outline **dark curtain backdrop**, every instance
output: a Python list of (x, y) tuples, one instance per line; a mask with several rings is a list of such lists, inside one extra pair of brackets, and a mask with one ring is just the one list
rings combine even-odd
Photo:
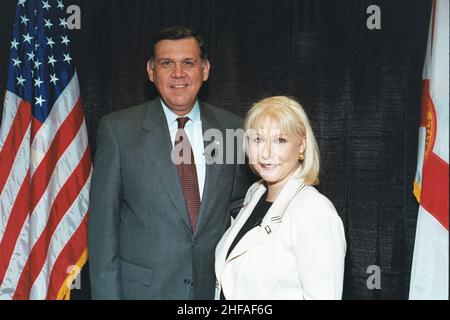
[[(97, 125), (102, 115), (132, 106), (155, 96), (155, 92), (146, 75), (145, 66), (149, 55), (151, 35), (163, 26), (180, 25), (194, 27), (202, 34), (208, 44), (213, 74), (200, 94), (203, 100), (243, 116), (252, 102), (271, 95), (287, 95), (295, 97), (302, 103), (310, 118), (320, 146), (322, 164), (320, 190), (332, 200), (344, 222), (348, 246), (346, 264), (344, 297), (348, 299), (406, 299), (409, 291), (409, 280), (418, 207), (411, 193), (416, 163), (422, 70), (425, 53), (431, 0), (383, 0), (277, 0), (198, 0), (192, 1), (142, 0), (66, 0), (65, 5), (78, 4), (82, 13), (81, 30), (70, 31), (72, 49), (79, 76), (91, 146), (94, 152)], [(15, 6), (15, 0), (1, 0), (0, 5), (0, 82), (4, 89)], [(374, 3), (381, 8), (381, 30), (368, 30), (366, 8)], [(367, 268), (372, 265), (381, 267), (381, 289), (370, 290), (367, 286)], [(89, 299), (88, 273), (84, 270), (82, 280), (82, 290), (73, 290), (73, 298)]]

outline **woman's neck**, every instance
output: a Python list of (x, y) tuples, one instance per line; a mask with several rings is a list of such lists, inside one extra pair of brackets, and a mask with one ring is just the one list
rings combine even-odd
[(274, 183), (269, 182), (265, 182), (265, 184), (267, 188), (267, 194), (266, 201), (270, 202), (274, 202), (285, 185), (289, 179), (292, 175), (292, 173), (286, 177), (282, 180)]

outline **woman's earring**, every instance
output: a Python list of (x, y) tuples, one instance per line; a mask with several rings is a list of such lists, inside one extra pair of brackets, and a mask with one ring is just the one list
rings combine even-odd
[(301, 152), (298, 157), (299, 162), (300, 161), (303, 161), (305, 159), (304, 154), (305, 153)]

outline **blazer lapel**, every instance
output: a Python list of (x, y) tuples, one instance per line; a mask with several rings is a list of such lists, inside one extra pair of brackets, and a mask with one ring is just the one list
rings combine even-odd
[(228, 256), (228, 259), (226, 256), (232, 243), (239, 232), (249, 217), (252, 213), (257, 204), (266, 191), (266, 188), (263, 184), (261, 180), (252, 186), (249, 197), (244, 201), (243, 207), (241, 211), (232, 225), (227, 232), (226, 239), (225, 243), (223, 244), (224, 248), (222, 252), (224, 256), (220, 261), (228, 261), (233, 259), (241, 254), (250, 243), (247, 243), (244, 247), (240, 245), (242, 241), (239, 242)]
[(303, 179), (295, 179), (291, 177), (281, 191), (278, 197), (275, 201), (262, 221), (261, 225), (266, 231), (269, 234), (277, 229), (280, 223), (282, 222), (284, 214), (293, 198), (305, 188), (308, 187), (304, 184)]
[[(294, 197), (306, 187), (302, 180), (290, 178), (280, 193), (278, 197), (272, 205), (263, 220), (259, 228), (255, 228), (248, 232), (237, 244), (228, 257), (227, 262), (237, 257), (266, 240), (270, 236), (276, 232), (283, 220), (283, 216), (289, 204)], [(235, 225), (236, 230), (233, 230), (233, 235), (230, 233), (231, 240), (228, 246), (228, 249), (237, 234), (253, 211), (261, 197), (264, 193), (266, 189), (261, 182), (261, 186), (254, 192), (244, 215), (240, 219), (239, 224)]]
[(240, 212), (225, 233), (219, 243), (216, 250), (216, 260), (215, 267), (216, 273), (219, 278), (222, 273), (222, 270), (226, 262), (230, 260), (230, 257), (236, 257), (235, 250), (233, 250), (227, 258), (227, 254), (231, 245), (235, 238), (238, 233), (254, 209), (259, 200), (266, 190), (265, 186), (262, 184), (262, 180), (254, 183), (250, 188)]
[(173, 149), (169, 131), (166, 118), (163, 111), (159, 99), (156, 99), (149, 103), (148, 110), (142, 126), (142, 142), (153, 165), (154, 170), (159, 175), (159, 179), (166, 188), (174, 206), (188, 227), (191, 228), (191, 225), (188, 219), (188, 215), (176, 165), (172, 162), (171, 153)]

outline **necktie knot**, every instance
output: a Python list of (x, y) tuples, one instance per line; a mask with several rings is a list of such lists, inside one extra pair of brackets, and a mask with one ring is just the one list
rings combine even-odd
[(178, 128), (180, 129), (184, 129), (186, 124), (190, 119), (189, 117), (180, 117), (176, 119), (178, 123)]

